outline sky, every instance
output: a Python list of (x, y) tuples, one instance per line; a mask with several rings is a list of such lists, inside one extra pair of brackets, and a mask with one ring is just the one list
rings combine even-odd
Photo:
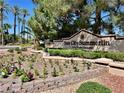
[[(20, 8), (23, 8), (28, 10), (30, 15), (27, 17), (26, 16), (27, 21), (33, 14), (33, 9), (35, 6), (32, 2), (32, 0), (4, 0), (5, 2), (5, 3), (9, 4), (10, 7), (12, 7), (16, 5)], [(14, 14), (13, 16), (12, 12), (9, 13), (5, 15), (8, 17), (8, 18), (4, 20), (4, 23), (10, 23), (12, 25), (12, 29), (10, 29), (10, 33), (13, 33), (13, 29), (14, 19)]]

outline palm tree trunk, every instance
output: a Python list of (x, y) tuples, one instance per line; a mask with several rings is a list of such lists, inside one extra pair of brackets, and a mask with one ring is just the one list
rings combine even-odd
[(3, 26), (3, 9), (1, 5), (0, 8), (1, 6), (0, 11), (0, 24), (1, 36), (1, 44), (4, 45), (4, 39)]
[(20, 38), (20, 22), (18, 22), (18, 35)]
[(24, 23), (25, 17), (23, 16), (21, 29), (21, 34), (22, 42), (23, 44), (23, 38), (25, 38), (23, 33), (22, 33), (24, 30), (25, 21)]
[(20, 29), (20, 21), (18, 19), (18, 30), (19, 42), (20, 44), (21, 40), (20, 41), (21, 37), (20, 32), (21, 34)]
[(1, 40), (2, 45), (4, 45), (4, 39), (3, 26), (3, 9), (2, 7), (0, 11), (1, 13), (0, 18), (1, 16), (0, 21), (0, 25), (1, 27), (0, 26), (1, 30), (1, 38), (2, 42)]
[(14, 44), (16, 41), (16, 17), (17, 15), (15, 13), (14, 18)]
[(27, 32), (27, 34), (27, 42), (28, 44), (28, 40), (29, 36)]
[(20, 34), (21, 38), (21, 43), (23, 43), (23, 34), (22, 36), (23, 28), (23, 22), (22, 20), (21, 31), (21, 36)]
[[(24, 32), (25, 30), (25, 14), (23, 17), (22, 29)], [(25, 32), (23, 35), (24, 41), (25, 44), (25, 38), (26, 40), (25, 36)]]

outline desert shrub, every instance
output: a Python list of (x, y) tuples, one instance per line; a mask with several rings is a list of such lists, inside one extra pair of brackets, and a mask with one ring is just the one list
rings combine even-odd
[(17, 47), (16, 49), (15, 47), (15, 51), (19, 51), (21, 50)]
[(37, 69), (34, 69), (35, 76), (39, 76), (39, 73)]
[(20, 78), (22, 82), (26, 82), (30, 81), (34, 79), (33, 76), (34, 75), (30, 72), (26, 73), (25, 71), (20, 77)]
[(43, 79), (47, 78), (48, 72), (45, 66), (43, 68), (42, 78), (45, 78)]
[(6, 78), (8, 77), (9, 73), (8, 69), (5, 67), (0, 71), (1, 72), (0, 75), (1, 77)]
[(32, 63), (29, 63), (29, 66), (30, 70), (34, 68)]
[(59, 66), (59, 75), (64, 75), (65, 74), (61, 66)]
[(27, 48), (21, 48), (21, 51), (27, 51)]
[(57, 77), (58, 75), (58, 73), (54, 67), (52, 74), (53, 77)]
[(91, 69), (92, 65), (92, 63), (90, 62), (85, 62), (86, 65), (88, 70)]
[(79, 69), (75, 66), (73, 67), (74, 71), (75, 72), (79, 72)]
[(20, 76), (24, 74), (25, 73), (24, 69), (19, 69), (17, 68), (14, 73), (16, 76)]
[(13, 53), (14, 51), (14, 49), (9, 49), (8, 52)]
[(27, 74), (24, 74), (20, 76), (20, 78), (22, 82), (26, 82), (30, 81), (30, 79)]
[(83, 83), (76, 92), (77, 93), (112, 93), (112, 91), (108, 88), (96, 82), (85, 82), (87, 83)]
[(18, 53), (21, 53), (21, 49), (17, 47), (16, 49), (15, 47), (15, 51)]

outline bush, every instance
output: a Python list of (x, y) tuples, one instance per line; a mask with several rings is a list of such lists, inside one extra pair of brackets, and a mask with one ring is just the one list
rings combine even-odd
[(57, 77), (58, 75), (58, 73), (54, 67), (52, 74), (53, 77)]
[(21, 49), (17, 47), (16, 49), (15, 47), (15, 51), (18, 53), (21, 53)]
[(83, 84), (82, 84), (76, 92), (77, 93), (112, 93), (112, 91), (108, 88), (96, 82), (87, 82)]
[(37, 69), (34, 69), (35, 76), (39, 76), (39, 73)]
[(43, 79), (47, 78), (48, 72), (45, 66), (43, 68), (42, 78), (45, 78)]
[(20, 76), (24, 74), (25, 73), (24, 69), (19, 69), (17, 68), (14, 73), (16, 76)]
[(50, 49), (47, 51), (51, 54), (49, 55), (56, 56), (71, 57), (81, 57), (90, 59), (94, 59), (103, 57), (113, 59), (115, 61), (124, 61), (124, 53), (122, 52), (113, 52), (99, 51), (86, 51), (79, 49)]
[(20, 78), (22, 82), (26, 82), (30, 81), (30, 79), (26, 73), (22, 75), (21, 74)]
[(27, 51), (27, 48), (21, 48), (21, 51)]
[(9, 49), (8, 52), (13, 53), (14, 51), (14, 49)]
[(15, 47), (15, 51), (19, 51), (21, 50), (17, 47), (16, 49)]
[(9, 72), (6, 67), (4, 68), (0, 71), (1, 72), (0, 76), (4, 78), (7, 78), (9, 74)]

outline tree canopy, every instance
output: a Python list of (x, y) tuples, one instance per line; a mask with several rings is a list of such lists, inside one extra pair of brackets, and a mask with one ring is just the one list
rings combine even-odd
[[(46, 39), (51, 39), (66, 37), (71, 35), (83, 28), (86, 29), (93, 31), (93, 33), (98, 34), (106, 33), (108, 34), (112, 34), (116, 33), (115, 28), (123, 29), (123, 20), (122, 22), (123, 17), (123, 13), (124, 13), (123, 9), (124, 5), (124, 1), (122, 0), (99, 0), (33, 0), (34, 3), (35, 1), (36, 7), (34, 11), (35, 15), (31, 17), (29, 21), (28, 22), (30, 27), (31, 27), (35, 34), (36, 34), (40, 37), (39, 39), (43, 38)], [(121, 30), (122, 32), (124, 31), (122, 30)], [(53, 34), (53, 37), (52, 35), (50, 34)]]

